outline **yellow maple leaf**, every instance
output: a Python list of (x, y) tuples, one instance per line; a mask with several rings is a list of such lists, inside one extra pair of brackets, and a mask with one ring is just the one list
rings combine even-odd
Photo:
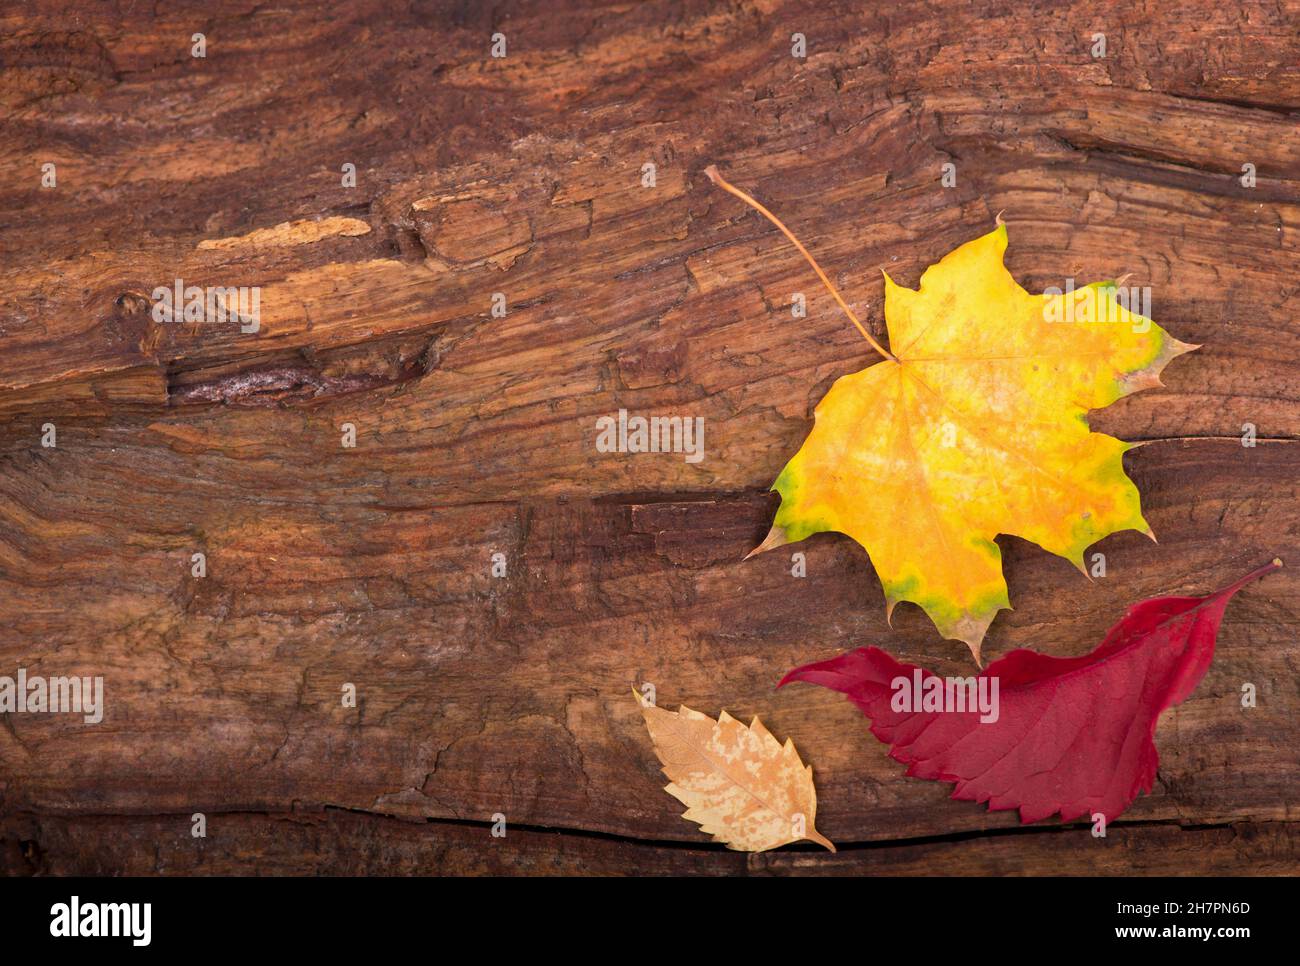
[(962, 245), (925, 271), (915, 292), (885, 276), (885, 316), (892, 353), (873, 340), (802, 245), (774, 215), (709, 168), (706, 172), (720, 186), (760, 210), (800, 249), (853, 322), (886, 360), (837, 380), (816, 408), (813, 430), (773, 484), (783, 498), (770, 533), (754, 554), (825, 531), (845, 533), (866, 549), (884, 588), (888, 615), (902, 599), (922, 606), (944, 637), (965, 641), (978, 663), (981, 641), (998, 611), (1010, 607), (996, 535), (1021, 536), (1083, 568), (1087, 546), (1112, 533), (1131, 529), (1152, 535), (1140, 509), (1139, 491), (1123, 470), (1122, 455), (1131, 445), (1089, 429), (1087, 414), (1137, 390), (1161, 385), (1158, 374), (1171, 359), (1193, 349), (1119, 302), (1116, 283), (1105, 282), (1062, 293), (1030, 294), (1005, 269), (1006, 225)]
[(781, 745), (756, 717), (748, 728), (723, 711), (716, 721), (683, 705), (676, 713), (660, 709), (634, 690), (657, 754), (671, 783), (664, 789), (688, 807), (683, 817), (700, 825), (703, 831), (734, 850), (758, 852), (806, 839), (835, 851), (834, 845), (815, 830), (816, 798), (811, 766), (804, 766), (791, 740)]

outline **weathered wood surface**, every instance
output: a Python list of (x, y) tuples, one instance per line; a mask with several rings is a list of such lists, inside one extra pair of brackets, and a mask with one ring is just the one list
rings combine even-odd
[[(108, 708), (99, 726), (57, 715), (0, 715), (0, 870), (24, 872), (1300, 872), (1296, 807), (1300, 775), (1300, 403), (1297, 251), (1300, 247), (1300, 9), (1284, 3), (828, 5), (823, 3), (519, 4), (168, 5), (154, 17), (74, 1), (0, 13), (0, 413), (0, 672), (104, 675)], [(809, 429), (812, 407), (833, 379), (873, 361), (864, 344), (781, 236), (700, 174), (712, 162), (787, 218), (882, 339), (880, 269), (911, 285), (926, 265), (1007, 212), (1010, 268), (1030, 288), (1136, 273), (1162, 326), (1203, 349), (1170, 365), (1165, 384), (1093, 415), (1094, 428), (1146, 443), (1126, 459), (1160, 543), (1129, 533), (1103, 540), (1109, 575), (1092, 583), (1031, 545), (1002, 537), (1013, 603), (984, 643), (990, 658), (1023, 645), (1062, 655), (1086, 652), (1131, 601), (1161, 593), (1203, 593), (1277, 555), (1293, 565), (1242, 592), (1227, 611), (1216, 660), (1196, 694), (1161, 721), (1159, 782), (1102, 839), (948, 800), (946, 786), (905, 778), (842, 698), (811, 686), (771, 690), (786, 668), (869, 642), (950, 673), (970, 665), (914, 608), (900, 606), (891, 631), (867, 556), (844, 537), (813, 538), (803, 581), (779, 553), (740, 563), (771, 520), (766, 488)], [(706, 843), (667, 795), (628, 686), (649, 680), (661, 703), (762, 718), (816, 769), (820, 831), (847, 848), (837, 856), (797, 850), (746, 859)], [(706, 418), (705, 460), (596, 452), (595, 418), (619, 410)], [(194, 285), (262, 286), (261, 330), (152, 322), (148, 293), (178, 277)], [(809, 318), (790, 320), (794, 291), (808, 294)], [(191, 813), (208, 815), (208, 839), (190, 838)], [(789, 56), (794, 31), (809, 37), (807, 60)], [(1240, 708), (1242, 683), (1258, 686), (1259, 707)], [(208, 577), (190, 577), (190, 554), (207, 554)], [(487, 824), (500, 811), (513, 831), (493, 840)], [(508, 36), (508, 57), (488, 56), (494, 31)], [(193, 32), (206, 32), (208, 57), (189, 56)], [(488, 575), (493, 552), (509, 559), (505, 580)], [(359, 707), (340, 707), (343, 683), (357, 684)], [(40, 188), (43, 163), (57, 163), (57, 188)], [(339, 446), (343, 422), (358, 428), (356, 449)], [(506, 293), (509, 315), (490, 316), (492, 293)], [(57, 449), (39, 445), (44, 423), (57, 424)], [(940, 165), (952, 161), (958, 186), (940, 187)], [(1096, 30), (1109, 40), (1105, 59), (1088, 52)], [(657, 187), (640, 186), (644, 162), (657, 164)], [(357, 165), (357, 187), (339, 185), (344, 162)]]

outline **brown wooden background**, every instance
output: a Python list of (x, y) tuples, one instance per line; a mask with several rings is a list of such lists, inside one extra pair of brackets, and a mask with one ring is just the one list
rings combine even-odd
[[(1300, 242), (1300, 10), (1294, 2), (860, 3), (791, 2), (198, 4), (5, 4), (0, 26), (0, 672), (104, 675), (108, 711), (98, 727), (65, 715), (0, 715), (0, 868), (8, 873), (475, 872), (1295, 873), (1299, 869), (1300, 396), (1297, 258)], [(811, 409), (832, 381), (874, 357), (776, 230), (702, 177), (709, 162), (785, 216), (882, 338), (880, 269), (904, 283), (1006, 210), (1010, 268), (1028, 288), (1135, 273), (1163, 327), (1203, 349), (1170, 365), (1165, 383), (1094, 416), (1093, 427), (1145, 444), (1126, 459), (1160, 543), (1129, 533), (1104, 540), (1109, 575), (1089, 584), (1068, 563), (1004, 536), (1012, 602), (984, 644), (990, 659), (1021, 645), (1067, 656), (1089, 650), (1129, 602), (1160, 593), (1204, 593), (1278, 555), (1290, 566), (1244, 591), (1228, 608), (1215, 663), (1193, 697), (1161, 721), (1159, 782), (1098, 841), (1085, 826), (1019, 826), (1013, 816), (947, 800), (948, 786), (905, 778), (842, 697), (810, 686), (771, 690), (788, 667), (872, 642), (947, 674), (970, 667), (963, 644), (941, 641), (918, 609), (900, 606), (891, 632), (867, 555), (844, 537), (809, 540), (807, 579), (791, 578), (788, 553), (739, 562), (766, 530), (774, 504), (764, 491), (809, 430)], [(664, 705), (760, 716), (816, 769), (819, 829), (842, 846), (837, 856), (802, 848), (748, 857), (708, 843), (668, 796), (628, 687), (648, 680)], [(148, 293), (179, 276), (194, 285), (262, 285), (262, 331), (153, 323)], [(595, 418), (618, 411), (706, 417), (705, 460), (596, 453)], [(794, 291), (809, 295), (810, 317), (793, 321), (786, 306)], [(508, 555), (508, 578), (489, 577), (491, 553)], [(57, 189), (40, 188), (42, 163), (57, 163)], [(42, 423), (57, 424), (57, 449), (38, 445)], [(808, 36), (807, 60), (790, 56), (791, 33)], [(1259, 707), (1240, 708), (1242, 683), (1258, 686)], [(495, 31), (507, 34), (507, 58), (487, 55)], [(189, 577), (194, 551), (207, 554), (208, 577)], [(358, 685), (359, 707), (340, 707), (344, 682)], [(207, 838), (190, 837), (192, 813), (208, 815)], [(358, 427), (356, 449), (340, 447), (341, 423)], [(640, 187), (644, 162), (657, 164), (657, 188)], [(939, 186), (943, 163), (957, 164), (957, 187)], [(507, 318), (488, 314), (496, 291), (508, 296)], [(488, 835), (496, 812), (510, 822), (504, 840)], [(357, 165), (357, 187), (340, 186), (343, 163)], [(1243, 423), (1257, 425), (1258, 446), (1240, 445)], [(1107, 34), (1107, 57), (1089, 54), (1096, 31)], [(189, 56), (201, 30), (208, 57)]]

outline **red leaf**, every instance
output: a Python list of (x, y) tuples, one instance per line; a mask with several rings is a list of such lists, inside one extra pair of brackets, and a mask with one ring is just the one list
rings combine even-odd
[[(845, 693), (871, 721), (871, 733), (891, 747), (890, 757), (909, 765), (907, 775), (956, 783), (952, 798), (987, 803), (992, 811), (1019, 807), (1021, 822), (1034, 822), (1060, 812), (1064, 822), (1101, 812), (1109, 823), (1130, 805), (1140, 791), (1150, 792), (1159, 759), (1152, 739), (1160, 712), (1190, 695), (1208, 669), (1226, 603), (1243, 585), (1281, 566), (1277, 560), (1207, 597), (1161, 597), (1133, 605), (1092, 653), (1078, 658), (1055, 658), (1020, 648), (986, 667), (978, 678), (998, 679), (998, 720), (981, 724), (979, 710), (906, 710), (894, 681), (937, 678), (872, 646), (795, 669), (780, 682), (805, 681)], [(992, 680), (983, 687), (992, 694)]]

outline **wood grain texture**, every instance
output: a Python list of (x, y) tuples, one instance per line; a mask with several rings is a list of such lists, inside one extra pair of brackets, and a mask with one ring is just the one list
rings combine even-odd
[[(866, 4), (791, 2), (411, 4), (172, 4), (154, 14), (70, 0), (0, 11), (0, 618), (0, 672), (104, 675), (107, 712), (95, 727), (63, 715), (0, 715), (0, 870), (24, 872), (1108, 873), (1299, 872), (1300, 649), (1300, 322), (1300, 9), (1289, 3)], [(917, 608), (900, 606), (891, 630), (867, 555), (843, 537), (807, 541), (808, 577), (792, 578), (788, 553), (740, 561), (766, 531), (774, 505), (766, 489), (809, 430), (812, 408), (833, 380), (873, 361), (864, 343), (779, 233), (702, 176), (709, 162), (783, 216), (882, 340), (881, 268), (903, 284), (1006, 210), (1009, 269), (1030, 289), (1134, 273), (1162, 327), (1202, 349), (1171, 364), (1164, 383), (1093, 415), (1093, 428), (1144, 444), (1125, 458), (1160, 543), (1129, 533), (1103, 540), (1108, 576), (1092, 582), (1029, 543), (1000, 537), (1013, 604), (984, 641), (989, 659), (1023, 645), (1066, 656), (1089, 651), (1130, 602), (1157, 594), (1207, 592), (1277, 555), (1289, 566), (1241, 592), (1226, 611), (1216, 660), (1195, 695), (1161, 720), (1159, 782), (1099, 841), (1079, 827), (1020, 830), (1011, 816), (948, 800), (945, 786), (905, 778), (848, 703), (818, 688), (772, 689), (787, 668), (868, 643), (949, 674), (970, 667), (960, 643), (940, 641)], [(815, 768), (819, 829), (842, 849), (835, 857), (797, 850), (748, 858), (712, 848), (668, 796), (628, 687), (647, 681), (663, 705), (761, 719)], [(594, 421), (615, 411), (704, 417), (706, 458), (598, 453)], [(149, 293), (173, 282), (262, 288), (261, 329), (154, 322)], [(188, 838), (194, 811), (209, 815), (209, 839)], [(516, 831), (494, 841), (486, 829), (499, 811)], [(807, 293), (809, 318), (790, 319), (791, 293)], [(808, 36), (806, 60), (789, 56), (794, 31)], [(1242, 683), (1258, 687), (1258, 708), (1240, 708)], [(495, 31), (507, 35), (508, 57), (488, 56)], [(208, 576), (190, 577), (193, 552), (207, 554)], [(1108, 34), (1106, 58), (1088, 53), (1096, 30)], [(57, 164), (57, 188), (40, 187), (43, 163)], [(942, 163), (957, 165), (956, 188), (939, 186)], [(196, 31), (207, 34), (207, 58), (189, 56)], [(340, 447), (341, 424), (356, 425), (357, 447)], [(507, 577), (490, 576), (491, 554), (506, 554)], [(46, 422), (57, 424), (57, 449), (39, 445)], [(356, 164), (356, 188), (340, 186), (342, 164)], [(358, 707), (340, 706), (346, 682), (358, 686)]]
[(484, 825), (440, 822), (417, 822), (330, 809), (326, 811), (267, 814), (225, 813), (204, 840), (191, 838), (187, 818), (166, 816), (20, 817), (6, 822), (2, 866), (11, 874), (426, 875), (448, 872), (485, 875), (885, 875), (930, 876), (940, 869), (947, 875), (1191, 875), (1214, 868), (1245, 877), (1292, 873), (1297, 849), (1294, 823), (1242, 823), (1219, 827), (1181, 827), (1167, 823), (1116, 825), (1100, 844), (1087, 829), (1031, 829), (903, 843), (882, 843), (841, 850), (833, 855), (800, 848), (745, 855), (712, 845), (658, 843), (518, 828), (494, 839)]

